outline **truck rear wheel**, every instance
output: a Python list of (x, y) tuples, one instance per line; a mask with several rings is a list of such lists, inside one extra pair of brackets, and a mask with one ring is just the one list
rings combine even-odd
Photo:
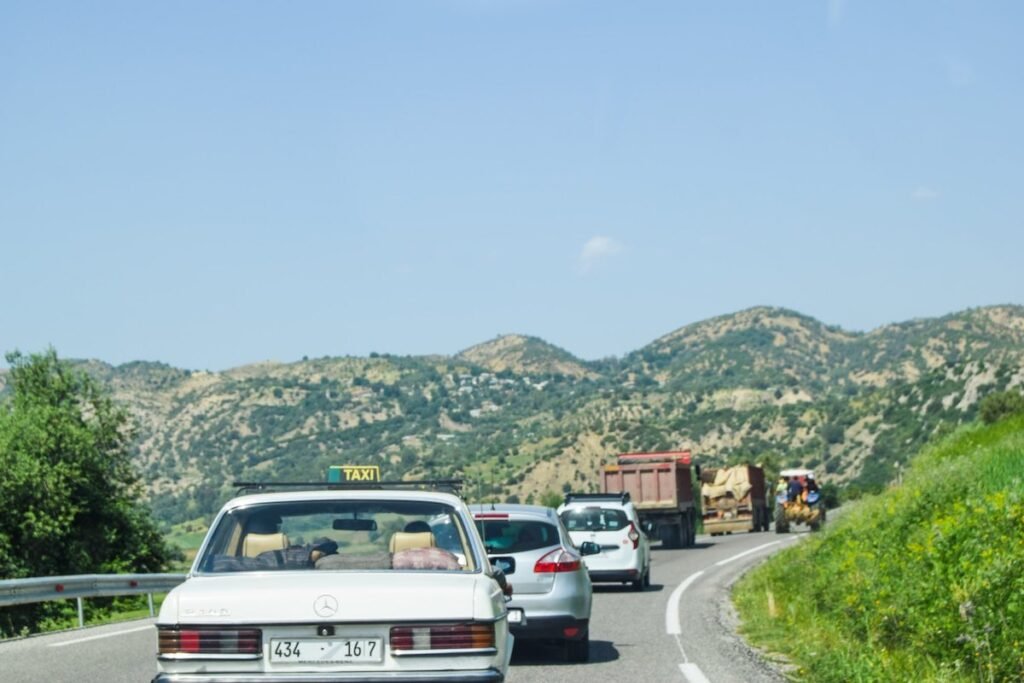
[(659, 528), (659, 536), (662, 542), (663, 547), (673, 549), (682, 547), (683, 540), (682, 533), (682, 527), (676, 523), (669, 525), (664, 525)]

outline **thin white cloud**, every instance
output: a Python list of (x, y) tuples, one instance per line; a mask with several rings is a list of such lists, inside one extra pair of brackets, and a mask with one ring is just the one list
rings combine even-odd
[(827, 20), (829, 28), (836, 28), (841, 25), (845, 12), (846, 0), (828, 0), (827, 5)]
[(911, 197), (914, 201), (925, 202), (934, 200), (940, 198), (940, 193), (936, 190), (928, 186), (920, 185), (911, 192)]
[(620, 244), (612, 238), (605, 236), (595, 236), (588, 240), (584, 245), (578, 258), (580, 271), (584, 273), (589, 272), (600, 263), (620, 252), (622, 248)]

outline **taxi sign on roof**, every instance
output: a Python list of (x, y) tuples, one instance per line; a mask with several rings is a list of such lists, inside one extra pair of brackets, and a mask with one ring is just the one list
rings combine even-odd
[(361, 482), (380, 481), (380, 470), (379, 466), (371, 465), (340, 465), (338, 466), (330, 466), (328, 470), (328, 483)]

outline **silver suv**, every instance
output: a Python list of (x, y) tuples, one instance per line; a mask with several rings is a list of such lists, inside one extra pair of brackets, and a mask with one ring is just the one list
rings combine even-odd
[(574, 542), (578, 545), (587, 542), (597, 543), (601, 552), (587, 557), (586, 563), (592, 582), (613, 582), (630, 583), (635, 590), (641, 591), (650, 585), (650, 569), (651, 557), (649, 540), (642, 530), (638, 515), (627, 493), (593, 494), (569, 493), (558, 510), (559, 516)]
[(500, 504), (473, 504), (471, 508), (488, 556), (492, 565), (503, 570), (514, 592), (508, 606), (509, 628), (516, 639), (540, 639), (562, 641), (567, 661), (583, 662), (589, 659), (589, 621), (591, 613), (592, 585), (581, 556), (600, 552), (596, 544), (587, 543), (577, 549), (553, 508), (530, 505)]

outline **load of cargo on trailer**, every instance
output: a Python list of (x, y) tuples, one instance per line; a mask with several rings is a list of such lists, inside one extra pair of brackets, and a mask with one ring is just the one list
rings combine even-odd
[(704, 531), (714, 536), (735, 531), (769, 531), (771, 516), (765, 484), (764, 470), (758, 466), (748, 464), (722, 468), (704, 468), (701, 472), (701, 489)]
[(663, 547), (673, 548), (690, 547), (694, 545), (700, 517), (699, 506), (699, 467), (693, 465), (690, 451), (672, 451), (668, 452), (619, 454), (616, 464), (605, 466), (602, 475), (602, 492), (607, 493), (628, 492), (639, 516), (645, 533), (661, 540)]

